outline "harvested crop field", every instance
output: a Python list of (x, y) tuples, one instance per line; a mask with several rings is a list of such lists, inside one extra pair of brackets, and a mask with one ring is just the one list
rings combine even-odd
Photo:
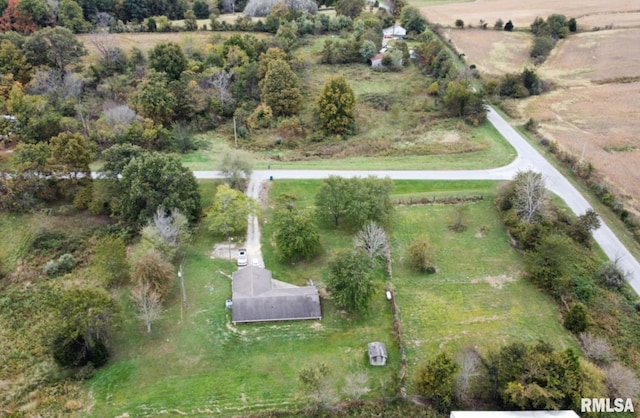
[(445, 39), (449, 39), (459, 53), (464, 52), (468, 64), (475, 64), (481, 73), (485, 75), (499, 75), (520, 71), (529, 61), (529, 50), (532, 44), (532, 38), (530, 34), (522, 32), (511, 32), (475, 29), (460, 30), (456, 29), (443, 29), (443, 35)]
[(640, 156), (640, 139), (637, 134), (640, 130), (640, 82), (630, 83), (608, 84), (558, 90), (523, 103), (523, 116), (530, 117), (539, 122), (541, 135), (556, 141), (561, 147), (570, 151), (579, 158), (584, 152), (584, 159), (588, 161), (614, 185), (618, 188), (627, 201), (636, 212), (640, 213), (640, 202), (635, 197), (640, 195), (640, 167), (637, 163)]
[(435, 2), (421, 0), (415, 0), (410, 3), (419, 7), (431, 22), (454, 26), (455, 19), (462, 19), (466, 24), (479, 25), (480, 18), (492, 25), (500, 17), (503, 21), (512, 20), (516, 28), (523, 27), (528, 27), (537, 16), (545, 17), (554, 13), (564, 14), (569, 17), (575, 17), (580, 25), (591, 27), (612, 24), (616, 27), (640, 25), (640, 5), (635, 2), (627, 0), (611, 0), (605, 2), (601, 0), (588, 0), (561, 2), (554, 0), (533, 0), (525, 3), (513, 0), (478, 0), (471, 2), (443, 4), (430, 5)]
[(592, 83), (626, 77), (640, 77), (640, 29), (625, 29), (580, 33), (559, 42), (549, 59), (540, 67), (539, 72), (543, 78), (552, 80), (563, 86), (588, 85)]
[(539, 122), (541, 134), (555, 141), (578, 157), (583, 156), (588, 161), (616, 187), (635, 211), (640, 213), (640, 202), (635, 198), (640, 195), (640, 167), (637, 163), (640, 151), (640, 60), (640, 29), (627, 29), (585, 33), (572, 36), (560, 43), (546, 63), (538, 69), (542, 78), (553, 81), (557, 86), (555, 90), (545, 95), (534, 97), (520, 103), (522, 117), (530, 117)]

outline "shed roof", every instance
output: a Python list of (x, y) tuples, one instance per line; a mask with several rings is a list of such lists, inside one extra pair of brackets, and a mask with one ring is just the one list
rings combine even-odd
[(273, 279), (270, 271), (256, 266), (249, 266), (236, 271), (232, 276), (232, 322), (237, 323), (275, 321), (285, 320), (316, 319), (321, 319), (321, 312), (318, 292), (315, 286), (300, 287)]
[(406, 30), (404, 27), (397, 25), (393, 25), (395, 26), (388, 27), (384, 29), (383, 30), (383, 35), (386, 36), (405, 36), (406, 34)]
[(368, 352), (369, 358), (381, 357), (388, 358), (386, 346), (384, 343), (378, 342), (372, 342), (368, 344)]

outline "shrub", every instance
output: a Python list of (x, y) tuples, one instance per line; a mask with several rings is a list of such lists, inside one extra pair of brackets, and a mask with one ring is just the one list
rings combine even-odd
[(540, 62), (544, 61), (547, 58), (554, 47), (556, 42), (554, 38), (548, 35), (544, 35), (540, 36), (536, 36), (532, 47), (530, 51), (530, 56)]
[(45, 265), (43, 269), (43, 271), (46, 275), (51, 277), (57, 275), (58, 271), (58, 263), (54, 260), (49, 260)]
[(434, 250), (428, 239), (424, 238), (416, 238), (411, 244), (407, 251), (407, 260), (410, 267), (418, 272), (430, 274), (437, 272), (436, 271)]
[(566, 315), (564, 320), (564, 324), (565, 328), (575, 333), (580, 333), (585, 331), (588, 326), (588, 322), (587, 309), (585, 305), (581, 303), (574, 303), (570, 308)]
[(590, 333), (581, 333), (580, 336), (581, 345), (586, 356), (591, 360), (599, 364), (606, 364), (614, 358), (613, 352), (608, 342), (603, 338)]
[(624, 272), (620, 270), (616, 263), (610, 261), (603, 264), (597, 274), (597, 277), (601, 283), (608, 287), (612, 289), (619, 290), (623, 287), (626, 282), (626, 276)]
[(464, 27), (464, 21), (461, 19), (457, 19), (455, 22), (455, 26), (458, 28), (463, 29)]
[(73, 255), (69, 253), (65, 253), (59, 257), (58, 262), (57, 260), (58, 266), (58, 271), (63, 274), (71, 271), (76, 265), (76, 260)]

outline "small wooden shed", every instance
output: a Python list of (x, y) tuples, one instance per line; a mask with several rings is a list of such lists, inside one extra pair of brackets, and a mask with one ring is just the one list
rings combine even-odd
[(368, 353), (370, 365), (375, 366), (385, 366), (388, 356), (386, 347), (384, 343), (378, 342), (372, 342), (368, 344)]

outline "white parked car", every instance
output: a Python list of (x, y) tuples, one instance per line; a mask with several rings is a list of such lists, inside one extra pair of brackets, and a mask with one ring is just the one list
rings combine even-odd
[(247, 266), (248, 262), (248, 257), (247, 250), (244, 248), (240, 248), (238, 253), (237, 264), (239, 266)]

